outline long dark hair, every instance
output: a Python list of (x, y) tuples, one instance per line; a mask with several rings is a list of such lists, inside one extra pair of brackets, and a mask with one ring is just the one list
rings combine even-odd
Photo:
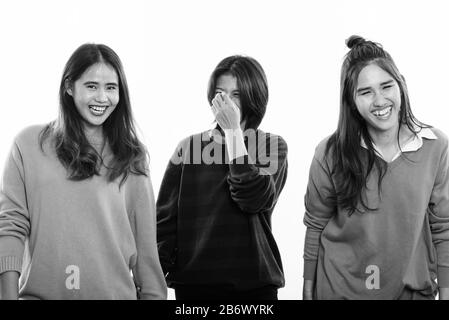
[(245, 129), (257, 129), (264, 117), (269, 96), (268, 91), (268, 86), (266, 76), (264, 71), (260, 64), (253, 58), (239, 55), (234, 55), (223, 59), (216, 67), (210, 76), (207, 93), (209, 104), (211, 104), (214, 97), (218, 78), (222, 75), (229, 74), (235, 77), (237, 82), (237, 86), (239, 90), (242, 116), (242, 121), (245, 121)]
[[(327, 143), (326, 154), (331, 153), (333, 161), (332, 173), (336, 179), (336, 194), (331, 198), (337, 206), (348, 210), (350, 215), (356, 211), (362, 212), (376, 209), (368, 207), (362, 195), (366, 188), (368, 177), (374, 166), (378, 171), (378, 192), (380, 193), (382, 180), (386, 171), (386, 163), (376, 156), (374, 146), (365, 121), (358, 111), (355, 102), (355, 96), (359, 74), (364, 67), (370, 64), (375, 64), (394, 78), (400, 88), (401, 104), (399, 113), (398, 146), (399, 144), (399, 132), (404, 124), (416, 135), (423, 127), (429, 127), (416, 119), (411, 110), (407, 88), (404, 77), (400, 73), (389, 53), (383, 49), (381, 45), (357, 36), (351, 36), (346, 43), (350, 50), (345, 57), (341, 70), (340, 112), (337, 129), (331, 136)], [(366, 142), (367, 150), (361, 149), (361, 138)]]
[(103, 160), (87, 139), (84, 132), (83, 120), (76, 107), (72, 96), (67, 93), (68, 83), (72, 84), (81, 77), (84, 72), (92, 65), (101, 62), (111, 66), (116, 71), (119, 82), (119, 101), (115, 109), (103, 124), (104, 139), (108, 142), (113, 155), (113, 160), (107, 164), (108, 172), (107, 177), (108, 181), (112, 181), (121, 176), (120, 186), (124, 182), (130, 173), (141, 175), (147, 175), (148, 165), (148, 154), (144, 146), (139, 140), (137, 136), (132, 115), (127, 83), (121, 62), (117, 54), (108, 46), (101, 44), (83, 44), (71, 56), (65, 66), (60, 84), (59, 95), (59, 115), (57, 120), (50, 123), (42, 131), (40, 137), (41, 149), (46, 139), (52, 137), (58, 158), (67, 170), (69, 179), (77, 181), (86, 179), (99, 174), (99, 170)]

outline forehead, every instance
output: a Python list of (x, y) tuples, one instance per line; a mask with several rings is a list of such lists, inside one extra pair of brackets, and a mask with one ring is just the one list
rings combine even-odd
[(358, 76), (357, 83), (357, 88), (371, 86), (379, 84), (388, 81), (395, 79), (387, 72), (376, 64), (371, 64), (364, 67), (360, 72)]
[(104, 62), (100, 62), (92, 65), (84, 72), (80, 78), (81, 81), (88, 81), (86, 80), (94, 81), (98, 81), (113, 82), (118, 83), (118, 77), (116, 72), (114, 68), (108, 64), (102, 63)]
[(220, 75), (217, 79), (216, 86), (218, 88), (233, 90), (237, 90), (238, 89), (237, 82), (237, 78), (230, 74), (222, 74), (224, 75)]

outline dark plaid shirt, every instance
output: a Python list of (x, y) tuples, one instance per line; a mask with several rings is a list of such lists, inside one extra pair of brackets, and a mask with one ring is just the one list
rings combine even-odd
[[(214, 136), (206, 132), (189, 137), (179, 144), (167, 168), (161, 185), (157, 202), (157, 230), (159, 254), (163, 270), (167, 277), (167, 283), (171, 287), (178, 285), (209, 285), (227, 287), (234, 290), (247, 290), (260, 288), (269, 285), (280, 287), (284, 286), (283, 270), (280, 254), (271, 230), (271, 215), (287, 177), (287, 144), (281, 137), (257, 130), (257, 140), (245, 139), (249, 155), (236, 159), (232, 163), (228, 162), (225, 143), (215, 141)], [(205, 154), (214, 156), (214, 163), (203, 156)]]

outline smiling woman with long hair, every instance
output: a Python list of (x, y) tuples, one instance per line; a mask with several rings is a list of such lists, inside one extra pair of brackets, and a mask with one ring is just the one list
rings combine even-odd
[[(45, 126), (29, 126), (16, 137), (4, 171), (0, 199), (0, 285), (2, 298), (44, 299), (166, 299), (166, 288), (157, 252), (156, 236), (155, 204), (148, 168), (147, 151), (136, 135), (125, 75), (120, 59), (112, 49), (102, 44), (84, 44), (74, 52), (66, 64), (60, 84), (60, 109), (58, 119)], [(21, 280), (18, 288), (18, 276)]]
[(341, 87), (340, 116), (336, 131), (318, 145), (312, 161), (305, 201), (306, 210), (304, 220), (307, 227), (304, 255), (304, 299), (434, 299), (439, 287), (440, 298), (447, 300), (449, 284), (449, 184), (448, 139), (442, 132), (418, 121), (412, 113), (405, 81), (390, 55), (380, 45), (357, 36), (353, 36), (346, 42), (350, 50), (346, 56), (341, 71)]

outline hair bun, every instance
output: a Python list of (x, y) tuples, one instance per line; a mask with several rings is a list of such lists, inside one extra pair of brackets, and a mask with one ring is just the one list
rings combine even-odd
[(346, 45), (351, 49), (355, 46), (363, 43), (367, 41), (364, 38), (357, 35), (353, 35), (346, 40)]

